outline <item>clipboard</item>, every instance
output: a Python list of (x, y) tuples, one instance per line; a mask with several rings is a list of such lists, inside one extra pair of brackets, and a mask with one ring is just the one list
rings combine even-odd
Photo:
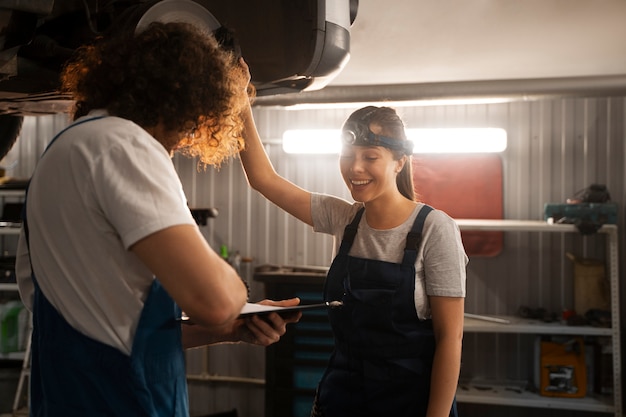
[[(242, 309), (238, 318), (243, 318), (255, 315), (262, 315), (274, 312), (281, 314), (313, 309), (334, 308), (339, 308), (344, 304), (340, 301), (329, 301), (331, 302), (326, 302), (310, 304), (302, 304), (294, 306), (285, 307), (264, 305), (255, 303), (246, 303)], [(183, 313), (182, 317), (178, 319), (181, 323), (189, 325), (195, 324), (188, 316)]]

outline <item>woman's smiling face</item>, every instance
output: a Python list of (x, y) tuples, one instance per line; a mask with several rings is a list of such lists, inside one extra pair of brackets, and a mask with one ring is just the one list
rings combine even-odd
[(389, 193), (397, 192), (396, 175), (402, 167), (402, 161), (394, 160), (392, 152), (388, 149), (380, 146), (363, 146), (345, 145), (342, 150), (340, 158), (340, 171), (345, 182), (351, 192), (352, 198), (356, 201), (365, 203)]

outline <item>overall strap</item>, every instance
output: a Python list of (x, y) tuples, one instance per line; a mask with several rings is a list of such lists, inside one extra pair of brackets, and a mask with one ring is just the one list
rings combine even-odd
[[(55, 141), (66, 131), (71, 128), (87, 122), (99, 119), (106, 117), (107, 116), (97, 116), (92, 118), (82, 120), (78, 122), (71, 124), (56, 134), (47, 146), (42, 154), (42, 157)], [(27, 246), (30, 252), (29, 241), (29, 232), (26, 213), (26, 208), (28, 191), (30, 180), (28, 181), (25, 192), (25, 196), (22, 209), (22, 218), (25, 238)], [(31, 269), (32, 271), (32, 264)]]
[(351, 223), (346, 226), (344, 230), (344, 233), (338, 254), (347, 254), (350, 249), (352, 245), (358, 229), (358, 225), (362, 216), (364, 211), (364, 207), (361, 207), (357, 212)]
[(91, 118), (82, 120), (69, 125), (62, 130), (54, 136), (54, 137), (46, 147), (44, 151), (44, 154), (57, 139), (64, 133), (69, 129), (71, 128), (90, 121), (95, 121), (93, 120), (101, 119), (108, 116), (96, 116)]
[(406, 242), (402, 264), (407, 265), (414, 265), (417, 257), (417, 253), (421, 244), (422, 238), (422, 232), (425, 220), (427, 216), (433, 209), (431, 206), (423, 205), (414, 222), (411, 230), (407, 235)]

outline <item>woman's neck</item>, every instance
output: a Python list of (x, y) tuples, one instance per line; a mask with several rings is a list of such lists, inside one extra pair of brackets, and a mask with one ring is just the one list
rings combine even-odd
[(383, 230), (390, 229), (398, 226), (405, 222), (414, 211), (417, 203), (408, 199), (400, 194), (393, 198), (387, 199), (378, 199), (365, 203), (365, 214), (368, 225), (373, 228)]

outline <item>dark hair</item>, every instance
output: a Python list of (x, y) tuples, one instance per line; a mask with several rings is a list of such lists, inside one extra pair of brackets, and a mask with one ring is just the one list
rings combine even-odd
[(171, 149), (175, 147), (186, 155), (199, 157), (201, 164), (219, 165), (223, 160), (236, 154), (244, 145), (242, 136), (243, 126), (241, 115), (247, 97), (238, 90), (246, 84), (242, 77), (247, 77), (232, 54), (220, 48), (212, 35), (186, 23), (163, 23), (155, 22), (139, 33), (124, 32), (97, 40), (94, 44), (80, 48), (75, 58), (66, 65), (62, 74), (63, 89), (71, 93), (75, 99), (74, 120), (95, 109), (105, 109), (112, 115), (128, 119), (143, 127), (155, 127), (160, 121), (166, 130), (177, 133), (165, 147)]
[[(389, 107), (382, 107), (368, 106), (353, 112), (347, 120), (352, 120), (358, 118), (368, 125), (372, 123), (379, 125), (382, 129), (382, 134), (388, 138), (399, 141), (407, 141), (404, 123), (395, 110)], [(414, 201), (416, 200), (412, 171), (412, 163), (410, 155), (408, 155), (407, 161), (396, 178), (396, 182), (400, 193), (408, 199)], [(401, 150), (397, 150), (404, 148), (400, 146), (396, 149), (390, 149), (395, 160), (399, 160), (407, 154)], [(364, 113), (366, 116), (366, 120), (362, 120)]]

